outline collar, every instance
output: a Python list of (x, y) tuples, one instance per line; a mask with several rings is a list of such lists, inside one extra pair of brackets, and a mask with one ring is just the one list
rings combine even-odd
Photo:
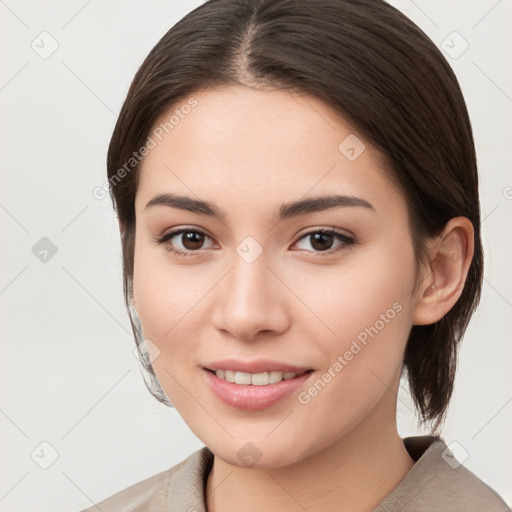
[[(167, 502), (167, 510), (194, 510), (194, 512), (206, 512), (206, 487), (207, 479), (213, 465), (214, 454), (205, 446), (176, 466), (169, 483)], [(404, 496), (416, 489), (418, 485), (427, 485), (432, 472), (424, 469), (430, 469), (432, 459), (441, 459), (440, 454), (446, 449), (446, 445), (439, 437), (431, 436), (417, 436), (404, 438), (403, 443), (411, 457), (416, 463), (399, 485), (378, 507), (374, 512), (384, 512), (393, 509), (388, 507), (396, 506), (397, 500), (402, 501)]]

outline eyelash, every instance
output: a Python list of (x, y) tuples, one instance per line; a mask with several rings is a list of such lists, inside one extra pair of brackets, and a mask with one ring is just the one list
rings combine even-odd
[[(180, 229), (166, 233), (154, 238), (155, 242), (160, 245), (163, 245), (165, 250), (172, 253), (177, 256), (182, 257), (187, 257), (196, 256), (203, 250), (191, 251), (181, 251), (174, 248), (169, 244), (167, 242), (177, 235), (185, 233), (197, 233), (209, 238), (211, 238), (208, 234), (201, 230), (196, 228), (180, 228)], [(306, 251), (312, 253), (316, 256), (330, 255), (356, 243), (355, 239), (336, 230), (320, 228), (303, 234), (293, 241), (293, 245), (303, 239), (314, 234), (326, 234), (333, 235), (339, 239), (342, 243), (334, 248), (323, 251)]]

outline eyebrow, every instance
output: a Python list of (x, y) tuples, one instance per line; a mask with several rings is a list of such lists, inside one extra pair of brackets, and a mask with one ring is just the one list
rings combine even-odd
[[(367, 201), (358, 197), (341, 195), (327, 195), (298, 200), (291, 202), (282, 204), (279, 208), (278, 213), (274, 215), (274, 221), (280, 221), (301, 215), (318, 212), (341, 207), (361, 207), (366, 209), (375, 211), (375, 208)], [(220, 220), (226, 222), (226, 213), (221, 210), (210, 202), (191, 198), (186, 196), (181, 196), (174, 194), (159, 194), (152, 198), (147, 204), (145, 209), (160, 205), (192, 212), (201, 215), (209, 216)]]

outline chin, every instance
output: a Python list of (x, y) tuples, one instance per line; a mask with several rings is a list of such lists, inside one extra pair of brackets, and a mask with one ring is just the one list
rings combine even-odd
[(276, 436), (276, 438), (271, 440), (264, 435), (260, 437), (254, 436), (252, 437), (245, 435), (243, 439), (235, 438), (222, 442), (218, 440), (206, 439), (202, 439), (208, 448), (218, 457), (231, 465), (242, 468), (271, 469), (275, 469), (285, 467), (293, 464), (309, 456), (311, 454), (302, 451), (298, 451), (297, 447), (304, 449), (304, 440), (298, 442), (291, 437), (284, 438)]

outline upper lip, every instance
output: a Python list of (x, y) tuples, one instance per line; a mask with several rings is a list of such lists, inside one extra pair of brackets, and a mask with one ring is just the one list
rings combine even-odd
[(232, 359), (226, 359), (212, 362), (204, 366), (207, 369), (213, 371), (219, 369), (244, 372), (252, 374), (275, 371), (301, 373), (312, 369), (310, 367), (298, 366), (287, 363), (284, 363), (276, 361), (259, 359), (257, 360), (247, 361)]

